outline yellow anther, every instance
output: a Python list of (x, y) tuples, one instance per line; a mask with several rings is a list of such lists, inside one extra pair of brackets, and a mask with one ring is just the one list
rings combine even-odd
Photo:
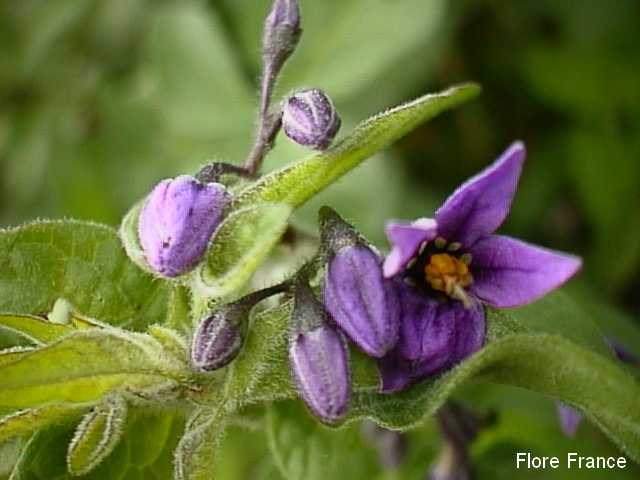
[(426, 280), (434, 290), (441, 291), (454, 298), (461, 300), (461, 296), (464, 291), (463, 289), (471, 284), (473, 279), (468, 267), (467, 263), (447, 253), (433, 254), (424, 269)]

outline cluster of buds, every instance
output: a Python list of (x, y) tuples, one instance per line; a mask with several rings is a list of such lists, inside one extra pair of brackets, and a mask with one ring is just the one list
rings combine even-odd
[(272, 147), (278, 132), (283, 129), (288, 137), (298, 144), (314, 149), (323, 150), (329, 147), (340, 127), (341, 120), (330, 98), (319, 89), (299, 91), (283, 101), (276, 111), (271, 111), (271, 98), (274, 87), (283, 66), (295, 50), (301, 36), (300, 11), (297, 0), (275, 0), (265, 22), (262, 49), (263, 67), (258, 124), (255, 143), (244, 166), (216, 163), (203, 167), (195, 178), (185, 175), (161, 181), (148, 196), (140, 213), (138, 224), (138, 239), (147, 268), (159, 275), (168, 278), (176, 277), (188, 273), (200, 262), (215, 231), (224, 218), (224, 213), (232, 198), (224, 185), (218, 182), (222, 175), (227, 174), (250, 177), (256, 174), (265, 156)]
[(299, 41), (302, 32), (299, 6), (296, 0), (275, 0), (265, 22), (262, 48), (263, 70), (260, 91), (260, 104), (258, 112), (257, 131), (254, 145), (245, 164), (245, 169), (250, 176), (257, 172), (265, 156), (272, 147), (279, 131), (282, 127), (289, 138), (300, 145), (319, 150), (323, 150), (329, 147), (340, 126), (340, 119), (332, 102), (326, 94), (318, 89), (306, 90), (294, 93), (275, 109), (271, 109), (272, 94), (283, 66), (293, 53)]

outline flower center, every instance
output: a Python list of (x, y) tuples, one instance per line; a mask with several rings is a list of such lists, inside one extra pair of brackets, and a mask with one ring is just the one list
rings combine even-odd
[(469, 300), (464, 288), (468, 286), (474, 281), (469, 269), (465, 256), (459, 259), (447, 253), (438, 253), (430, 256), (429, 262), (424, 268), (425, 279), (430, 286), (435, 290), (443, 292), (451, 297), (461, 301), (467, 306)]

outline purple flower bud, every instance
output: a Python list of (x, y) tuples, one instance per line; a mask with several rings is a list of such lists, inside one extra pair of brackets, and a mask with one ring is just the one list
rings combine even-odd
[(322, 245), (329, 258), (324, 285), (324, 302), (327, 309), (337, 324), (360, 349), (370, 356), (381, 358), (397, 344), (399, 334), (400, 314), (400, 301), (395, 282), (384, 278), (382, 268), (382, 260), (365, 242), (355, 229), (341, 218), (336, 212), (326, 206), (320, 210), (321, 237)]
[(139, 239), (147, 262), (154, 271), (166, 277), (174, 277), (188, 272), (200, 261), (206, 249), (211, 236), (223, 218), (224, 209), (231, 200), (223, 185), (215, 183), (203, 184), (191, 176), (183, 175), (172, 179), (163, 180), (152, 190), (141, 211), (138, 226)]
[(301, 30), (300, 9), (296, 0), (275, 0), (271, 10), (265, 21), (263, 40), (263, 54), (265, 67), (269, 82), (273, 83), (281, 67), (293, 52), (301, 36)]
[(329, 147), (340, 127), (341, 120), (330, 98), (323, 91), (316, 89), (311, 89), (298, 92), (283, 102), (283, 128), (287, 136), (295, 142), (313, 149), (324, 150)]
[(299, 393), (312, 412), (323, 421), (333, 423), (343, 418), (347, 411), (350, 395), (350, 370), (348, 352), (343, 338), (339, 332), (328, 323), (327, 315), (322, 306), (315, 298), (308, 285), (300, 285), (296, 288), (295, 303), (292, 319), (295, 326), (289, 349), (289, 358), (293, 376)]
[(327, 309), (336, 322), (352, 341), (368, 355), (378, 358), (382, 357), (395, 346), (398, 340), (400, 311), (399, 298), (393, 281), (384, 279), (382, 273), (382, 261), (371, 249), (363, 245), (358, 245), (343, 248), (334, 255), (330, 262), (326, 272), (324, 287), (324, 300)]
[(222, 307), (200, 322), (194, 334), (191, 351), (191, 362), (195, 369), (206, 372), (216, 370), (227, 365), (236, 357), (242, 346), (244, 338), (244, 328), (251, 307), (235, 303)]
[(300, 11), (298, 3), (296, 0), (275, 0), (273, 4), (270, 12), (266, 19), (265, 26), (265, 35), (282, 28), (289, 28), (296, 31), (300, 31)]
[(251, 309), (259, 302), (273, 295), (285, 292), (290, 287), (286, 282), (274, 286), (253, 292), (234, 302), (222, 306), (201, 321), (194, 334), (191, 350), (191, 361), (194, 368), (203, 371), (212, 371), (223, 367), (230, 363), (238, 354), (243, 344), (246, 327)]

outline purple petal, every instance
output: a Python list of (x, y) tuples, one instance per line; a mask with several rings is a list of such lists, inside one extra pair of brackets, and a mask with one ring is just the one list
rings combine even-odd
[(381, 383), (380, 392), (387, 394), (398, 392), (411, 384), (413, 377), (412, 362), (401, 357), (397, 349), (392, 351), (384, 357), (378, 360), (377, 364), (381, 379)]
[(458, 242), (467, 247), (473, 245), (479, 238), (492, 233), (502, 224), (509, 212), (521, 172), (526, 153), (524, 145), (520, 142), (515, 142), (504, 152), (500, 158), (489, 167), (460, 186), (446, 201), (436, 213), (435, 217), (438, 224), (438, 234), (450, 242)]
[(460, 302), (440, 303), (432, 300), (407, 286), (401, 294), (403, 312), (400, 335), (398, 346), (387, 355), (378, 361), (378, 366), (382, 380), (381, 393), (393, 393), (435, 374), (450, 368), (482, 347), (485, 337), (485, 313), (479, 302), (474, 302), (472, 308), (466, 310)]
[(483, 346), (486, 335), (486, 322), (484, 309), (480, 302), (474, 301), (470, 309), (461, 308), (459, 303), (453, 304), (452, 310), (455, 317), (456, 329), (456, 334), (453, 349), (453, 362), (458, 363), (477, 351)]
[(324, 287), (324, 304), (335, 321), (354, 343), (370, 356), (381, 357), (397, 344), (399, 322), (400, 306), (394, 282), (383, 278), (380, 258), (368, 247), (361, 245), (356, 245), (341, 248), (331, 261), (327, 270)]
[(427, 218), (421, 218), (411, 223), (389, 222), (386, 227), (386, 234), (389, 241), (392, 246), (392, 250), (386, 258), (383, 267), (384, 276), (387, 278), (394, 276), (403, 270), (407, 265), (410, 260), (416, 256), (422, 243), (433, 240), (437, 235), (437, 225), (435, 220)]
[(581, 413), (572, 407), (558, 401), (556, 404), (558, 419), (562, 432), (568, 437), (574, 437), (583, 418)]
[(400, 355), (407, 360), (430, 362), (439, 365), (446, 363), (448, 359), (454, 342), (455, 322), (445, 304), (441, 304), (410, 286), (397, 281), (399, 286), (401, 307), (400, 337), (397, 346)]
[(313, 413), (323, 420), (329, 422), (335, 422), (339, 420), (346, 414), (350, 395), (350, 371), (348, 353), (344, 340), (338, 331), (331, 327), (324, 325), (313, 330), (298, 334), (290, 346), (289, 355), (292, 372), (300, 394)]
[(506, 236), (492, 235), (477, 242), (469, 251), (472, 256), (471, 269), (474, 281), (468, 289), (476, 296), (490, 305), (501, 308), (520, 306), (532, 302), (560, 286), (575, 274), (581, 267), (582, 261), (577, 257), (535, 246)]

